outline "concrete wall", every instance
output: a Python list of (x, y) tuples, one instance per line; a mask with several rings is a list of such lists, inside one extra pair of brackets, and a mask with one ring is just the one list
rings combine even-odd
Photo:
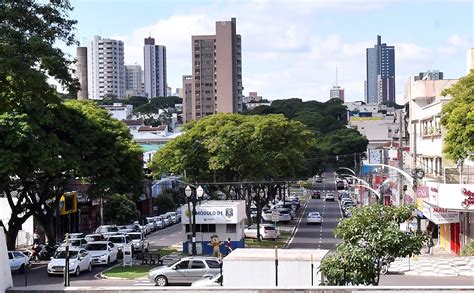
[[(22, 230), (20, 230), (17, 238), (16, 247), (23, 247), (28, 245), (32, 245), (34, 228), (33, 227), (33, 217), (30, 217), (22, 226)], [(6, 198), (0, 198), (0, 220), (7, 226), (9, 220), (11, 216), (11, 211), (10, 206)], [(13, 201), (16, 202), (16, 199)]]
[(5, 233), (2, 227), (0, 227), (0, 293), (4, 293), (6, 289), (13, 286), (12, 276), (11, 274), (8, 257), (8, 252), (6, 244), (6, 238)]

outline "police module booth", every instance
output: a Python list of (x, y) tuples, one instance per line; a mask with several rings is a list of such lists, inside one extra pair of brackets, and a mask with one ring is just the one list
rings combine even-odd
[[(197, 254), (212, 255), (218, 251), (224, 254), (228, 253), (224, 245), (230, 237), (232, 249), (240, 248), (244, 248), (244, 231), (246, 224), (245, 201), (241, 200), (232, 201), (222, 200), (210, 200), (208, 201), (202, 201), (196, 204), (195, 226), (196, 232), (196, 250)], [(192, 254), (193, 204), (190, 202), (188, 210), (188, 204), (183, 205), (181, 208), (182, 227), (185, 237), (183, 241), (183, 253), (188, 254)]]

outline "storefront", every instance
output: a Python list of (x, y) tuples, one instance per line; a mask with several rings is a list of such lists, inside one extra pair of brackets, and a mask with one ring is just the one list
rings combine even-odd
[[(213, 254), (214, 247), (217, 247), (221, 253), (227, 253), (224, 244), (230, 237), (232, 249), (239, 248), (243, 248), (245, 244), (244, 239), (244, 232), (246, 218), (245, 207), (245, 201), (222, 201), (204, 201), (196, 204), (196, 249), (198, 254)], [(188, 211), (188, 205), (183, 205), (181, 208), (182, 229), (186, 237), (183, 241), (183, 253), (191, 253), (192, 239), (192, 203), (190, 203)]]
[(473, 240), (472, 226), (472, 222), (474, 211), (474, 184), (465, 185), (455, 184), (444, 184), (436, 182), (427, 182), (424, 186), (420, 186), (417, 191), (418, 199), (422, 198), (422, 204), (421, 209), (424, 217), (433, 223), (437, 225), (439, 238), (439, 245), (448, 251), (459, 254), (462, 246)]

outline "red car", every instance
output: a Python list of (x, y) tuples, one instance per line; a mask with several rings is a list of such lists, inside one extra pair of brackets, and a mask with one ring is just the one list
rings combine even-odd
[(319, 198), (317, 199), (321, 198), (321, 195), (319, 190), (313, 190), (312, 197), (313, 198)]

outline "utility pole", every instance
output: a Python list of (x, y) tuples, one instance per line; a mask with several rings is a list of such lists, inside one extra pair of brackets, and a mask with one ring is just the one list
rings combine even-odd
[[(401, 109), (398, 114), (399, 114), (399, 142), (398, 151), (399, 165), (399, 169), (403, 170), (403, 150), (402, 146), (403, 138), (403, 112)], [(398, 185), (399, 193), (399, 197), (398, 202), (399, 200), (399, 205), (404, 205), (403, 184), (402, 179), (403, 181), (403, 177), (399, 174), (399, 181)]]

